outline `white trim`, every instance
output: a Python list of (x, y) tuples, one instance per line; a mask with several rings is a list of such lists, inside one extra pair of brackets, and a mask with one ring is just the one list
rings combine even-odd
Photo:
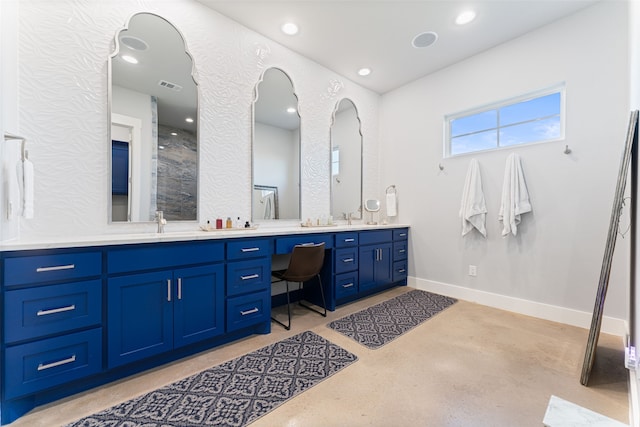
[[(592, 319), (592, 313), (522, 299), (463, 287), (414, 277), (408, 277), (408, 286), (452, 297), (530, 316), (588, 329)], [(603, 316), (601, 328), (601, 332), (616, 335), (623, 337), (629, 332), (626, 320), (605, 316)]]
[(640, 410), (639, 406), (638, 385), (638, 378), (636, 370), (631, 369), (629, 372), (629, 414), (630, 426), (635, 427), (640, 427)]

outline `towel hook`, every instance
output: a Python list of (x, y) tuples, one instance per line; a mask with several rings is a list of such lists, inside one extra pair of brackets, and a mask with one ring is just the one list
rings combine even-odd
[(565, 155), (566, 153), (567, 155), (571, 153), (573, 151), (567, 146), (569, 145), (565, 145), (565, 150), (563, 151)]
[(385, 193), (389, 194), (390, 193), (396, 193), (396, 186), (394, 185), (389, 185), (391, 186), (387, 187)]
[(28, 152), (25, 148), (26, 142), (26, 138), (21, 136), (16, 135), (11, 133), (5, 132), (4, 135), (4, 140), (6, 141), (13, 140), (17, 140), (21, 141), (21, 153), (22, 159), (23, 161), (28, 158)]
[(444, 169), (444, 165), (443, 167), (442, 163), (439, 163), (438, 166), (440, 171), (443, 171)]

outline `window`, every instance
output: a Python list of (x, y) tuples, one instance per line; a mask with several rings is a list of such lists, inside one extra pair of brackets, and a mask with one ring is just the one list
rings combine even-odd
[(559, 140), (564, 138), (564, 84), (552, 88), (456, 114), (445, 116), (445, 157), (449, 157), (469, 153), (508, 147), (516, 145)]
[(336, 146), (332, 148), (331, 163), (332, 176), (334, 176), (339, 175), (340, 171), (340, 163), (339, 148), (340, 147)]

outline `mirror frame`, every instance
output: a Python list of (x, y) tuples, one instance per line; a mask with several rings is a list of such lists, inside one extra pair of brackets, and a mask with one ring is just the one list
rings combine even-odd
[(359, 195), (360, 203), (358, 211), (353, 213), (351, 218), (354, 219), (359, 220), (363, 218), (364, 205), (363, 200), (363, 193), (364, 189), (363, 184), (364, 158), (363, 160), (364, 146), (364, 137), (362, 131), (362, 122), (357, 105), (351, 98), (341, 98), (335, 105), (331, 118), (330, 126), (329, 151), (329, 168), (330, 190), (330, 209), (331, 215), (333, 215), (334, 185), (334, 180), (332, 174), (332, 164), (333, 138), (333, 128), (340, 105), (344, 101), (350, 101), (356, 113), (356, 117), (358, 121), (358, 130), (360, 138), (360, 197)]
[(284, 74), (291, 84), (292, 93), (296, 100), (296, 113), (299, 119), (298, 144), (299, 144), (298, 163), (298, 218), (283, 218), (268, 220), (254, 218), (254, 208), (253, 197), (251, 197), (251, 222), (254, 223), (278, 221), (299, 221), (302, 217), (302, 140), (302, 117), (300, 113), (300, 100), (295, 88), (294, 82), (289, 74), (281, 68), (276, 66), (266, 68), (261, 74), (253, 89), (253, 97), (251, 105), (251, 176), (250, 185), (251, 190), (250, 194), (253, 194), (254, 186), (271, 187), (260, 184), (254, 184), (255, 176), (255, 139), (256, 135), (255, 128), (255, 107), (259, 97), (259, 86), (264, 80), (265, 74), (270, 70), (277, 70)]
[(107, 61), (107, 125), (108, 163), (107, 220), (107, 224), (133, 224), (154, 223), (155, 221), (151, 219), (148, 221), (113, 221), (112, 216), (113, 212), (112, 199), (112, 171), (113, 165), (111, 144), (112, 146), (112, 135), (111, 135), (113, 99), (113, 75), (112, 62), (120, 53), (120, 42), (119, 37), (122, 32), (129, 29), (132, 19), (139, 15), (151, 15), (163, 20), (173, 27), (182, 40), (184, 48), (184, 52), (191, 61), (191, 76), (196, 88), (196, 145), (197, 149), (196, 158), (196, 218), (192, 220), (175, 220), (171, 222), (188, 223), (198, 223), (200, 214), (200, 171), (201, 167), (200, 162), (200, 143), (201, 129), (200, 106), (200, 89), (197, 76), (197, 71), (194, 58), (189, 49), (184, 35), (180, 29), (169, 20), (158, 14), (151, 12), (137, 12), (132, 14), (126, 21), (125, 25), (116, 31), (113, 40), (114, 43), (113, 50), (109, 55)]

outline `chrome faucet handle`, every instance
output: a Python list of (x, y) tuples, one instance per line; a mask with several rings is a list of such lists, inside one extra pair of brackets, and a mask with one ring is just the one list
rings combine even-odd
[(157, 233), (164, 233), (164, 226), (166, 223), (166, 221), (163, 216), (163, 211), (156, 211), (156, 218), (158, 226), (157, 229)]
[(347, 216), (348, 216), (348, 225), (352, 225), (352, 214), (350, 211)]

